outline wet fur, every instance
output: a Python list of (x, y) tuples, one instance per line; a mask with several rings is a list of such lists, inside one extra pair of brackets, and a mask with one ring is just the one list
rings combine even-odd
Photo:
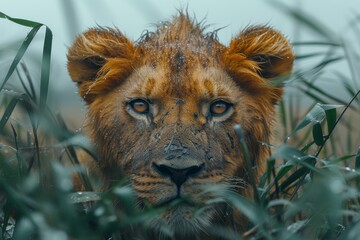
[[(206, 188), (207, 184), (223, 184), (243, 195), (247, 194), (247, 178), (242, 154), (233, 128), (234, 124), (240, 124), (244, 130), (246, 142), (255, 168), (256, 177), (263, 173), (266, 160), (270, 153), (270, 148), (260, 142), (270, 142), (275, 105), (282, 96), (282, 86), (271, 84), (271, 79), (289, 74), (291, 70), (294, 57), (291, 47), (285, 37), (275, 30), (265, 26), (256, 26), (247, 28), (231, 40), (229, 46), (222, 45), (213, 33), (206, 34), (204, 27), (190, 19), (186, 14), (181, 13), (171, 21), (158, 26), (157, 31), (145, 33), (138, 42), (132, 42), (117, 29), (101, 28), (90, 29), (77, 38), (68, 53), (68, 69), (73, 81), (77, 83), (79, 92), (88, 106), (88, 115), (86, 121), (86, 130), (92, 140), (96, 144), (100, 158), (99, 165), (91, 167), (100, 174), (104, 182), (103, 191), (125, 176), (129, 177), (140, 206), (145, 202), (157, 206), (174, 196), (176, 188), (171, 181), (154, 170), (153, 164), (174, 160), (174, 164), (204, 164), (204, 170), (194, 177), (189, 178), (182, 186), (180, 191), (182, 195), (190, 196), (195, 203), (200, 203), (210, 199), (210, 195), (198, 195)], [(154, 230), (163, 222), (168, 225), (180, 236), (202, 236), (212, 222), (218, 222), (222, 217), (221, 206), (215, 206), (196, 219), (191, 213), (192, 207), (180, 206), (161, 214), (153, 223)], [(149, 99), (154, 107), (152, 115), (138, 120), (129, 113), (128, 104), (130, 100), (138, 97)], [(207, 110), (209, 105), (214, 99), (225, 99), (233, 104), (232, 114), (223, 119), (210, 120)], [(243, 225), (240, 217), (234, 220), (238, 226)]]

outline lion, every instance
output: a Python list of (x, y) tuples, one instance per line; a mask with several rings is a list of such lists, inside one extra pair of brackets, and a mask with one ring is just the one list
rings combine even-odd
[[(254, 169), (253, 175), (258, 178), (264, 171), (264, 165), (271, 152), (268, 144), (271, 139), (276, 105), (283, 95), (283, 84), (275, 84), (273, 80), (290, 74), (294, 59), (292, 48), (287, 39), (279, 32), (267, 26), (249, 26), (233, 38), (228, 46), (219, 43), (215, 32), (206, 33), (204, 25), (191, 18), (185, 13), (179, 13), (170, 21), (161, 23), (154, 32), (147, 32), (136, 42), (130, 40), (117, 29), (99, 27), (90, 29), (77, 37), (68, 52), (68, 71), (88, 109), (85, 126), (86, 132), (96, 146), (100, 160), (97, 166), (93, 161), (83, 160), (88, 167), (101, 174), (104, 191), (123, 178), (128, 177), (137, 200), (140, 207), (149, 204), (156, 208), (180, 199), (186, 199), (179, 204), (169, 208), (151, 221), (154, 232), (159, 231), (161, 224), (166, 224), (175, 233), (176, 239), (189, 238), (194, 239), (206, 233), (206, 229), (213, 223), (224, 222), (220, 204), (195, 215), (193, 213), (194, 207), (212, 197), (208, 194), (199, 194), (210, 184), (222, 184), (249, 198), (244, 158), (233, 125), (241, 125)], [(235, 217), (235, 224), (242, 226), (241, 217)]]

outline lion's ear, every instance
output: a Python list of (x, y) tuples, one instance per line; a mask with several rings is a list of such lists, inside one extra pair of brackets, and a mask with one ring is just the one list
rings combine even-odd
[(77, 38), (73, 44), (69, 49), (67, 57), (68, 59), (68, 70), (72, 80), (78, 84), (79, 93), (85, 100), (88, 103), (92, 102), (96, 96), (104, 93), (110, 90), (131, 73), (133, 67), (135, 56), (135, 48), (133, 43), (129, 40), (119, 31), (115, 29), (109, 29), (97, 28), (95, 29), (91, 29), (77, 37)]
[(268, 27), (258, 26), (254, 27), (250, 27), (241, 32), (238, 36), (232, 39), (228, 48), (226, 48), (222, 55), (223, 62), (228, 71), (242, 83), (246, 87), (250, 90), (256, 91), (265, 87), (267, 90), (272, 91), (272, 99), (275, 103), (281, 96), (282, 92), (282, 86), (280, 85), (275, 86), (270, 84), (268, 80), (288, 75), (291, 71), (294, 59), (294, 54), (291, 46), (286, 38), (280, 33)]

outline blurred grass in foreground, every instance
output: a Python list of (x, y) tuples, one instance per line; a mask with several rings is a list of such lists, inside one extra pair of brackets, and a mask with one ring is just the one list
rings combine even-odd
[[(360, 73), (356, 65), (360, 58), (359, 53), (352, 51), (346, 40), (338, 37), (315, 19), (284, 5), (277, 6), (321, 37), (321, 41), (294, 43), (295, 49), (320, 46), (323, 51), (296, 56), (298, 61), (306, 62), (315, 58), (321, 60), (310, 68), (296, 69), (288, 82), (289, 88), (300, 89), (312, 102), (306, 110), (299, 103), (299, 96), (291, 96), (280, 104), (280, 131), (283, 137), (278, 146), (273, 146), (273, 154), (268, 161), (268, 169), (258, 185), (253, 185), (255, 201), (249, 201), (233, 192), (224, 190), (221, 186), (210, 186), (206, 191), (213, 192), (216, 197), (201, 207), (211, 207), (212, 202), (227, 202), (230, 208), (239, 210), (250, 221), (247, 230), (240, 234), (234, 229), (226, 229), (215, 226), (208, 232), (226, 239), (357, 239), (360, 234), (359, 194), (360, 178), (359, 124), (355, 121), (359, 118), (359, 87)], [(149, 220), (163, 210), (150, 208), (140, 212), (134, 206), (134, 197), (130, 188), (125, 180), (105, 194), (93, 192), (89, 179), (79, 165), (76, 149), (83, 149), (97, 159), (91, 144), (83, 135), (68, 129), (61, 115), (47, 106), (52, 35), (51, 30), (43, 24), (21, 19), (13, 19), (0, 12), (0, 17), (30, 28), (9, 69), (1, 78), (0, 93), (0, 169), (1, 235), (3, 239), (118, 239), (143, 238)], [(22, 58), (35, 35), (45, 27), (44, 45), (42, 51), (41, 79), (38, 86), (31, 76), (32, 69), (28, 69)], [(344, 60), (350, 67), (350, 79), (341, 72), (334, 72), (330, 77), (341, 81), (340, 87), (347, 93), (346, 100), (323, 90), (316, 84), (328, 71), (330, 65)], [(71, 173), (79, 170), (87, 192), (72, 192)], [(12, 74), (17, 74), (20, 87), (10, 89), (6, 83)], [(348, 26), (356, 33), (360, 28), (359, 15)], [(235, 126), (238, 136), (242, 140), (241, 127)], [(171, 237), (173, 233), (164, 227), (164, 235)], [(121, 208), (115, 211), (113, 201)], [(243, 145), (245, 153), (247, 147)]]

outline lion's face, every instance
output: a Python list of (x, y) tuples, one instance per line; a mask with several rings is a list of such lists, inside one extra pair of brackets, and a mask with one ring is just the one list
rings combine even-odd
[(234, 124), (240, 124), (244, 130), (246, 141), (257, 173), (261, 172), (261, 164), (269, 154), (269, 149), (260, 142), (269, 142), (274, 105), (282, 95), (282, 87), (269, 84), (269, 80), (288, 73), (292, 66), (293, 54), (289, 45), (283, 36), (274, 30), (263, 27), (256, 27), (245, 30), (232, 40), (229, 47), (222, 46), (211, 34), (205, 35), (199, 25), (193, 23), (185, 16), (180, 14), (174, 21), (160, 26), (156, 32), (147, 34), (138, 42), (134, 44), (118, 31), (109, 29), (92, 29), (80, 36), (69, 51), (69, 71), (74, 81), (78, 83), (80, 93), (89, 107), (87, 126), (90, 136), (97, 146), (101, 160), (100, 167), (103, 173), (107, 186), (126, 176), (130, 177), (132, 186), (141, 205), (147, 203), (159, 207), (178, 199), (183, 199), (182, 203), (166, 211), (153, 222), (155, 227), (163, 222), (173, 228), (190, 232), (198, 230), (206, 226), (221, 214), (221, 206), (217, 206), (198, 215), (193, 214), (195, 207), (207, 201), (212, 196), (203, 193), (209, 184), (222, 184), (244, 194), (246, 186), (246, 176), (242, 154), (233, 128)]

